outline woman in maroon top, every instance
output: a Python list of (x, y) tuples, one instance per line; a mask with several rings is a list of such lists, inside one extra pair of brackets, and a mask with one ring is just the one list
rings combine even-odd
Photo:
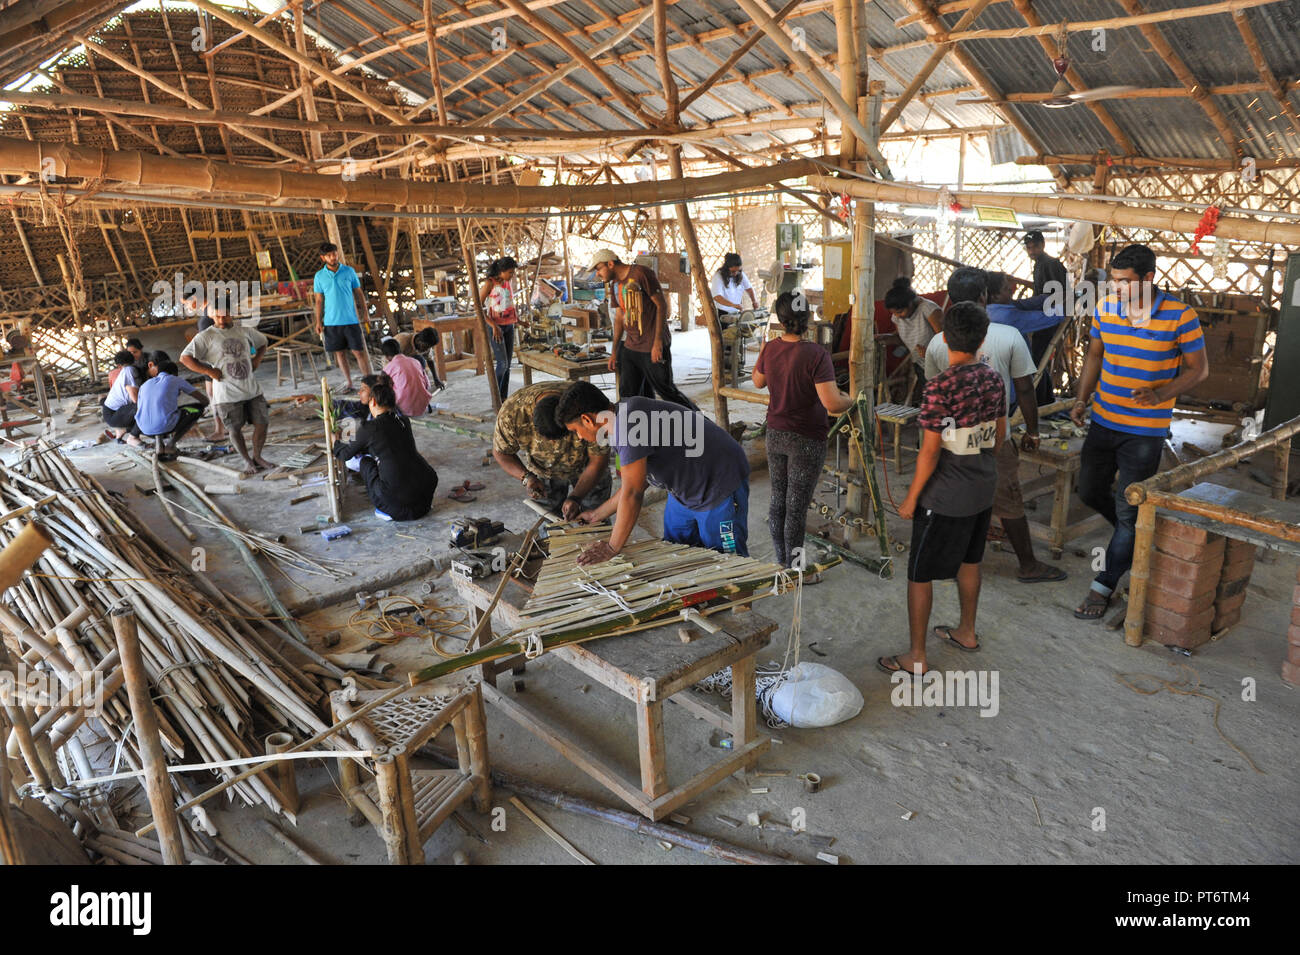
[[(823, 347), (803, 339), (810, 317), (803, 292), (786, 293), (777, 298), (774, 310), (785, 331), (780, 337), (764, 344), (751, 375), (756, 388), (769, 390), (766, 443), (771, 485), (769, 528), (774, 542), (777, 560), (785, 567), (804, 568), (803, 545), (808, 507), (819, 480), (826, 456), (829, 425), (828, 412), (838, 415), (851, 408), (853, 400), (837, 388), (830, 354)], [(804, 582), (819, 583), (818, 575), (810, 575)]]

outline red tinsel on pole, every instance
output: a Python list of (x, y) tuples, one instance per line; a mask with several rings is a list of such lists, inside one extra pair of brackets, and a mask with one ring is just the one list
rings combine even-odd
[(1220, 211), (1218, 206), (1211, 206), (1206, 209), (1195, 230), (1190, 252), (1194, 253), (1198, 252), (1199, 243), (1204, 237), (1214, 235), (1217, 227)]

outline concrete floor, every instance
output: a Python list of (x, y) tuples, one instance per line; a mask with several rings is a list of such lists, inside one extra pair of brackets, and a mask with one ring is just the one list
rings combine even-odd
[[(979, 624), (985, 650), (974, 656), (934, 646), (931, 666), (998, 671), (999, 713), (987, 719), (975, 708), (896, 707), (874, 659), (906, 648), (906, 585), (901, 573), (887, 582), (855, 565), (838, 566), (803, 602), (802, 658), (837, 668), (860, 688), (867, 702), (859, 717), (821, 730), (782, 729), (760, 769), (792, 771), (791, 777), (730, 778), (686, 808), (691, 830), (812, 863), (818, 847), (785, 829), (728, 828), (716, 815), (789, 822), (792, 810), (805, 810), (809, 832), (831, 836), (841, 863), (910, 862), (1224, 863), (1300, 861), (1294, 810), (1300, 791), (1300, 693), (1280, 680), (1297, 561), (1266, 552), (1257, 564), (1241, 622), (1189, 658), (1152, 643), (1129, 649), (1120, 634), (1070, 616), (1087, 586), (1091, 548), (1106, 541), (1100, 533), (1076, 541), (1061, 560), (1071, 579), (1057, 584), (1019, 585), (1010, 553), (987, 554)], [(432, 514), (417, 523), (388, 525), (375, 518), (359, 486), (350, 489), (345, 517), (354, 534), (331, 544), (297, 531), (325, 510), (323, 498), (290, 508), (287, 483), (245, 480), (242, 494), (220, 498), (231, 514), (253, 530), (282, 533), (300, 551), (351, 560), (355, 576), (336, 581), (307, 577), (276, 581), (286, 605), (305, 614), (308, 633), (344, 629), (344, 646), (361, 640), (345, 630), (359, 589), (415, 593), (447, 546), (448, 521), (464, 514), (497, 518), (517, 532), (533, 523), (515, 482), (484, 462), (487, 440), (419, 427), (416, 440), (440, 474), (441, 491)], [(630, 707), (558, 661), (546, 657), (529, 665), (525, 691), (531, 703), (577, 721), (633, 772), (635, 728)], [(380, 863), (386, 857), (376, 832), (347, 825), (331, 764), (303, 766), (299, 780), (305, 803), (294, 838), (336, 863)], [(493, 832), (490, 817), (465, 812), (488, 846), (448, 823), (425, 846), (430, 863), (448, 863), (459, 848), (475, 863), (570, 864), (572, 859), (501, 796), (506, 829)], [(616, 798), (489, 708), (490, 754), (495, 767), (613, 806)], [(598, 863), (698, 863), (712, 860), (581, 816), (537, 808), (541, 816)], [(72, 460), (127, 496), (130, 506), (177, 547), (185, 543), (153, 501), (132, 489), (149, 478), (138, 466), (119, 471), (119, 447), (111, 444), (71, 452)], [(671, 706), (666, 713), (670, 779), (680, 781), (718, 755), (712, 728)], [(250, 821), (265, 810), (227, 809), (214, 812), (224, 838), (256, 862), (298, 862)], [(262, 602), (238, 558), (210, 531), (199, 531), (209, 572), (223, 586)], [(704, 332), (679, 335), (673, 352), (679, 379), (708, 411)], [(1118, 682), (1122, 676), (1146, 686), (1193, 677), (1204, 693), (1222, 703), (1218, 726), (1264, 770), (1259, 774), (1215, 732), (1211, 699), (1165, 692), (1142, 696)], [(438, 401), (456, 411), (490, 415), (486, 378), (459, 371)], [(765, 527), (769, 482), (761, 470), (752, 479), (751, 550), (760, 559), (773, 553)], [(794, 606), (790, 596), (763, 600), (756, 609), (782, 624), (763, 659), (780, 659)], [(272, 432), (307, 431), (316, 418), (278, 404)], [(956, 621), (956, 589), (938, 584), (932, 624)], [(1220, 430), (1180, 422), (1174, 438), (1217, 448)], [(444, 491), (468, 477), (488, 485), (473, 505), (449, 501)], [(407, 643), (384, 653), (405, 663), (433, 658), (429, 649)], [(1244, 465), (1218, 479), (1261, 492)], [(793, 774), (820, 773), (824, 790), (808, 796)], [(269, 395), (290, 394), (267, 366), (260, 371)], [(762, 408), (732, 403), (733, 418), (760, 421)], [(88, 423), (58, 439), (93, 438), (100, 426)], [(1249, 677), (1257, 684), (1257, 700), (1242, 701), (1242, 682)], [(891, 536), (907, 541), (907, 526), (891, 515)], [(890, 469), (892, 497), (900, 501), (906, 486)], [(269, 446), (266, 457), (280, 461), (296, 448)], [(454, 423), (490, 435), (490, 424)], [(451, 599), (445, 578), (436, 593)], [(663, 510), (650, 507), (649, 527)]]

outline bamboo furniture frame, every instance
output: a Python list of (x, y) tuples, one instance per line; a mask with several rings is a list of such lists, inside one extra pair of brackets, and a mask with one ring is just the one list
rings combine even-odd
[[(278, 345), (273, 347), (276, 360), (276, 371), (277, 385), (281, 384), (286, 376), (283, 370), (283, 362), (288, 362), (288, 377), (292, 380), (293, 386), (297, 387), (300, 379), (308, 381), (321, 377), (315, 363), (314, 356), (316, 349), (311, 345), (304, 343), (300, 344)], [(302, 364), (304, 356), (310, 364), (312, 373), (310, 378)]]
[[(412, 322), (412, 330), (416, 333), (427, 328), (434, 330), (437, 334), (434, 350), (434, 360), (439, 379), (445, 381), (447, 372), (473, 367), (477, 376), (485, 373), (485, 357), (476, 349), (467, 355), (461, 349), (467, 345), (469, 341), (457, 341), (456, 336), (461, 333), (469, 333), (470, 341), (478, 326), (478, 319), (472, 316), (468, 317), (457, 316), (433, 319), (415, 318)], [(453, 357), (449, 358), (444, 349), (444, 338), (445, 334), (451, 334), (457, 347)]]
[[(1142, 646), (1157, 510), (1163, 508), (1166, 516), (1207, 528), (1214, 533), (1294, 554), (1300, 554), (1300, 506), (1286, 501), (1292, 437), (1300, 431), (1300, 415), (1244, 443), (1129, 486), (1125, 493), (1128, 503), (1138, 506), (1134, 558), (1130, 574), (1130, 596), (1125, 622), (1125, 643), (1131, 646)], [(1272, 450), (1274, 461), (1272, 499), (1203, 482), (1181, 492), (1172, 489), (1197, 481), (1260, 452)]]
[[(436, 829), (468, 799), (479, 813), (490, 809), (490, 783), (483, 699), (476, 679), (454, 685), (444, 681), (422, 684), (386, 702), (350, 723), (346, 731), (360, 746), (371, 750), (371, 757), (340, 757), (339, 762), (342, 792), (349, 809), (371, 823), (384, 839), (391, 865), (425, 864), (423, 847)], [(413, 769), (409, 762), (419, 749), (449, 726), (454, 732), (458, 758), (458, 769)], [(384, 695), (384, 691), (362, 691), (350, 702), (345, 691), (331, 693), (331, 705), (335, 721), (351, 718), (366, 704)]]
[(1081, 466), (1081, 452), (1085, 438), (1078, 437), (1067, 440), (1068, 449), (1060, 449), (1059, 439), (1043, 439), (1038, 449), (1031, 451), (1021, 448), (1019, 454), (1022, 462), (1049, 469), (1052, 473), (1021, 482), (1024, 500), (1029, 501), (1048, 493), (1053, 495), (1052, 509), (1047, 523), (1031, 519), (1029, 525), (1031, 535), (1049, 546), (1053, 560), (1060, 559), (1067, 544), (1097, 528), (1105, 520), (1100, 514), (1090, 513), (1084, 518), (1071, 523), (1070, 512), (1076, 476)]
[[(755, 655), (767, 645), (778, 624), (752, 611), (744, 613), (726, 612), (708, 618), (719, 630), (683, 644), (677, 634), (679, 620), (646, 631), (553, 649), (548, 652), (632, 703), (636, 715), (639, 780), (634, 780), (596, 754), (588, 743), (568, 727), (496, 689), (495, 676), (509, 669), (520, 673), (526, 661), (521, 655), (481, 666), (483, 698), (644, 816), (656, 822), (739, 770), (754, 764), (770, 747), (770, 739), (758, 732), (755, 696)], [(677, 786), (669, 788), (663, 708), (668, 699), (734, 738), (734, 751)], [(454, 576), (453, 585), (469, 609), (473, 624), (481, 623), (499, 583), (499, 574), (479, 580)], [(731, 665), (734, 690), (729, 714), (685, 692), (705, 677)], [(484, 636), (490, 638), (491, 621), (513, 631), (525, 623), (521, 611), (524, 594), (518, 587), (507, 589), (494, 608)]]

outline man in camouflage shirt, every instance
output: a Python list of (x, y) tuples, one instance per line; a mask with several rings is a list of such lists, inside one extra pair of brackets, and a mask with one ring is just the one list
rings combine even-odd
[(544, 502), (553, 509), (558, 508), (563, 517), (574, 520), (581, 511), (594, 509), (610, 497), (612, 487), (608, 448), (583, 440), (555, 422), (554, 415), (559, 398), (570, 383), (556, 380), (533, 384), (507, 397), (497, 415), (493, 438), (493, 456), (506, 473), (522, 483), (532, 499)]

